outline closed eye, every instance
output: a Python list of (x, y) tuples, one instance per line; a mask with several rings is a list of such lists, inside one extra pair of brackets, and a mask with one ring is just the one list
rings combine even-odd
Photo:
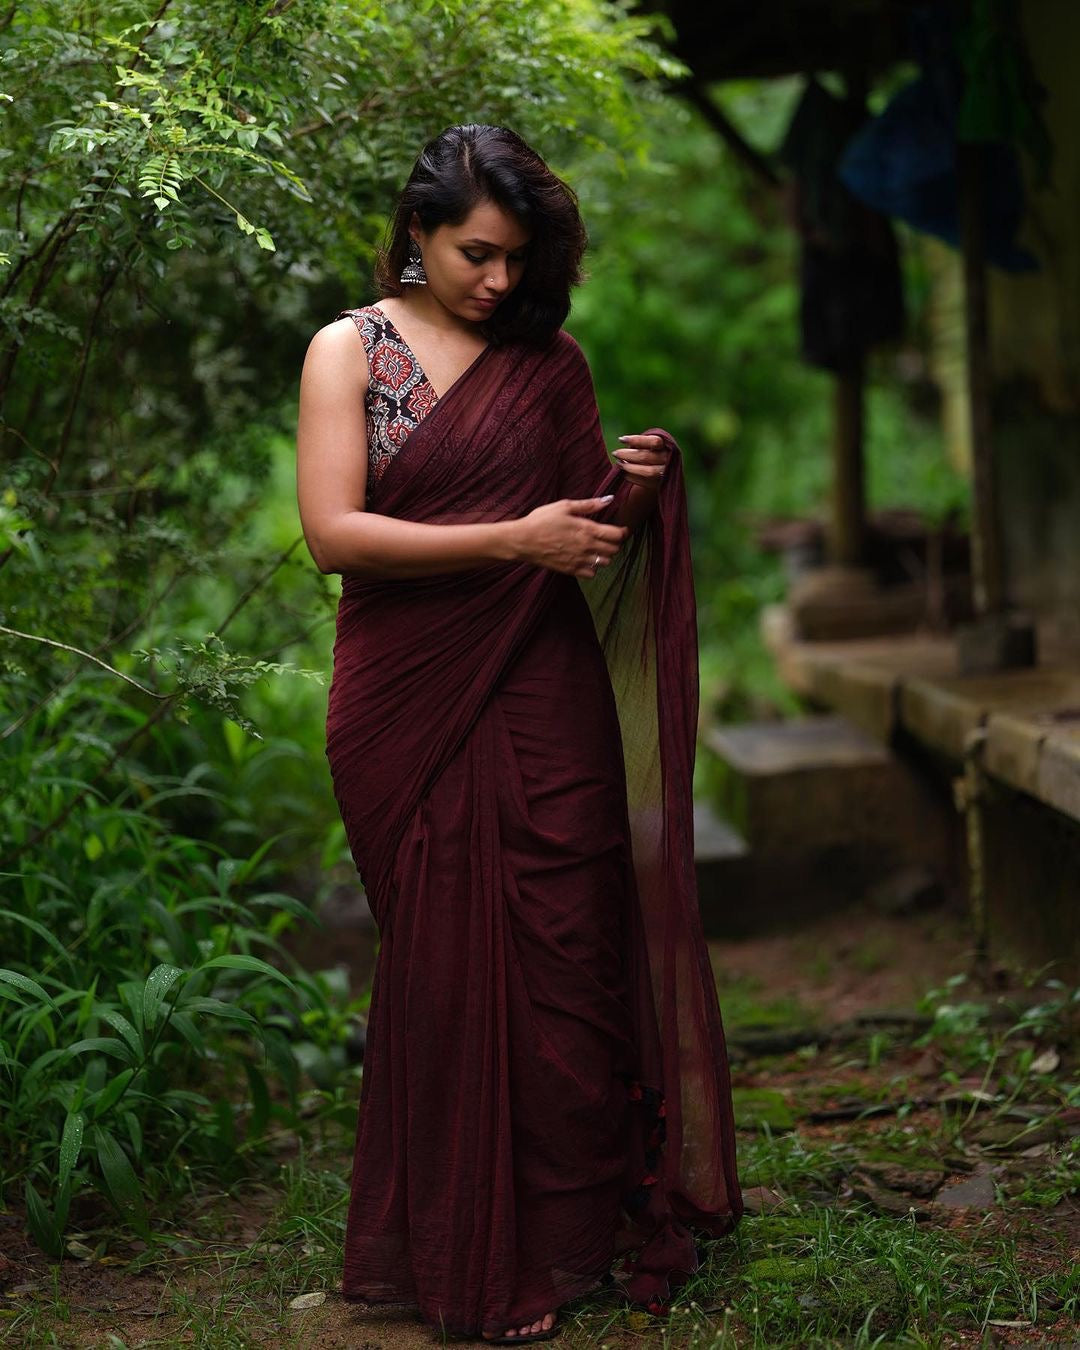
[[(469, 261), (475, 265), (482, 265), (487, 259), (487, 255), (475, 255), (464, 248), (462, 251), (464, 255)], [(526, 255), (508, 255), (508, 261), (516, 263), (524, 263), (526, 260)]]

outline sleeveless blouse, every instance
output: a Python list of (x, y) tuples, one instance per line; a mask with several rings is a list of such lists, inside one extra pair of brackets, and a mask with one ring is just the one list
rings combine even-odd
[(363, 342), (369, 368), (369, 381), (364, 400), (369, 462), (369, 485), (376, 485), (409, 436), (439, 399), (418, 361), (388, 315), (373, 305), (339, 311), (335, 318), (351, 317)]

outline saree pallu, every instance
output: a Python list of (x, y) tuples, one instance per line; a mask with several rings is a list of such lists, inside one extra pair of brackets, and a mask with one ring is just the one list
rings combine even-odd
[[(694, 1233), (725, 1234), (741, 1214), (727, 1061), (716, 987), (697, 909), (691, 788), (698, 702), (697, 639), (683, 473), (675, 441), (661, 431), (673, 452), (652, 513), (592, 581), (513, 561), (414, 579), (343, 578), (327, 718), (327, 757), (347, 836), (378, 930), (341, 1289), (348, 1299), (417, 1304), (423, 1319), (453, 1334), (502, 1333), (595, 1288), (621, 1254), (617, 1278), (632, 1301), (662, 1312), (673, 1288), (698, 1267)], [(614, 520), (630, 484), (606, 452), (589, 369), (576, 341), (561, 331), (547, 348), (488, 347), (413, 430), (369, 497), (369, 510), (428, 524), (519, 518), (546, 501), (616, 494), (596, 520)]]

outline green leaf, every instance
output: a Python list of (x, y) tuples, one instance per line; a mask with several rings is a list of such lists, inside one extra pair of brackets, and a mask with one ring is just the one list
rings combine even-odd
[(217, 1136), (229, 1153), (234, 1152), (236, 1147), (236, 1138), (235, 1121), (232, 1104), (227, 1098), (219, 1097), (214, 1103), (213, 1111), (217, 1121)]
[(57, 937), (37, 921), (26, 916), (7, 909), (0, 909), (0, 917), (20, 924), (31, 930), (51, 947), (55, 951), (64, 958), (69, 965), (72, 963), (71, 955)]
[(60, 1187), (63, 1188), (67, 1182), (80, 1153), (84, 1133), (85, 1117), (80, 1113), (69, 1113), (65, 1122), (60, 1148), (58, 1178)]
[(143, 1232), (147, 1232), (147, 1223), (141, 1188), (129, 1158), (113, 1134), (103, 1127), (94, 1126), (93, 1135), (98, 1159), (108, 1193), (121, 1214)]
[(145, 981), (132, 979), (121, 981), (117, 987), (121, 1000), (128, 1010), (132, 1022), (140, 1032), (143, 1030), (142, 1023), (143, 1001), (145, 989)]
[(26, 1203), (28, 1224), (35, 1241), (49, 1256), (60, 1257), (63, 1251), (62, 1238), (57, 1222), (43, 1202), (31, 1182), (27, 1180), (24, 1191)]
[(147, 903), (147, 911), (157, 919), (158, 924), (168, 943), (170, 951), (176, 961), (189, 964), (198, 954), (194, 939), (183, 929), (174, 916), (158, 898), (152, 896)]
[(118, 1033), (130, 1048), (136, 1058), (140, 1058), (144, 1052), (141, 1037), (132, 1024), (120, 1013), (111, 1009), (100, 1010), (100, 1017)]
[(83, 844), (84, 852), (88, 860), (92, 862), (101, 857), (104, 851), (104, 846), (100, 837), (93, 833), (84, 837)]
[(32, 994), (55, 1010), (56, 1006), (52, 998), (41, 985), (32, 979), (17, 972), (6, 969), (0, 968), (0, 982), (14, 987), (22, 991)]
[[(181, 1005), (185, 1013), (197, 1012), (258, 1026), (257, 1021), (251, 1014), (225, 1001), (205, 996), (197, 996), (185, 1000)], [(174, 1024), (178, 1014), (174, 1013), (172, 1020)]]
[(243, 1062), (250, 1086), (253, 1110), (248, 1122), (247, 1135), (249, 1139), (257, 1138), (264, 1133), (269, 1119), (270, 1109), (270, 1101), (268, 1088), (265, 1077), (251, 1061), (245, 1058)]
[(247, 907), (267, 906), (284, 911), (313, 925), (321, 928), (326, 927), (306, 903), (296, 897), (280, 892), (263, 892), (250, 897), (246, 902)]
[(97, 1053), (110, 1055), (130, 1062), (132, 1057), (128, 1046), (121, 1040), (114, 1038), (93, 1037), (83, 1039), (65, 1048), (61, 1053), (66, 1057), (74, 1057), (80, 1054), (89, 1053)]
[(202, 1107), (207, 1107), (211, 1105), (209, 1098), (202, 1094), (182, 1089), (170, 1089), (164, 1093), (161, 1100), (166, 1104), (175, 1102)]
[(154, 197), (154, 203), (159, 211), (164, 211), (170, 204), (169, 198), (159, 195)]
[(197, 1028), (192, 1018), (185, 1012), (174, 1011), (170, 1021), (170, 1026), (181, 1035), (198, 1055), (205, 1056), (207, 1052), (206, 1042)]
[(111, 1109), (123, 1094), (137, 1071), (130, 1067), (123, 1070), (110, 1080), (102, 1090), (94, 1096), (88, 1104), (92, 1109), (95, 1119), (102, 1117)]
[(262, 1041), (267, 1061), (275, 1067), (283, 1079), (291, 1103), (295, 1106), (299, 1091), (299, 1071), (295, 1054), (291, 1043), (277, 1028), (269, 1027), (263, 1030)]
[(184, 973), (179, 968), (168, 964), (161, 964), (152, 971), (146, 980), (143, 993), (143, 1026), (147, 1031), (155, 1025), (164, 996), (172, 986)]
[(131, 1110), (126, 1110), (122, 1117), (130, 1139), (135, 1160), (141, 1164), (143, 1155), (143, 1132), (139, 1117)]
[(216, 957), (197, 968), (201, 970), (217, 968), (255, 972), (263, 974), (286, 985), (294, 993), (298, 992), (295, 983), (281, 971), (261, 959), (247, 955), (238, 954)]

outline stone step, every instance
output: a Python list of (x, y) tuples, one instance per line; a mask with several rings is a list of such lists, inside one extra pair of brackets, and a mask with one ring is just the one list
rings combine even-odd
[(699, 904), (705, 935), (709, 937), (736, 936), (754, 929), (743, 927), (748, 911), (747, 900), (754, 890), (754, 865), (746, 842), (730, 822), (718, 815), (706, 802), (694, 802), (695, 864)]
[(729, 821), (719, 816), (707, 803), (695, 802), (694, 809), (695, 863), (700, 864), (723, 863), (745, 857), (749, 852), (747, 843)]
[(772, 722), (712, 727), (703, 740), (712, 762), (707, 772), (712, 804), (744, 838), (755, 853), (787, 855), (818, 852), (826, 848), (870, 840), (891, 841), (909, 837), (914, 826), (918, 794), (907, 770), (890, 751), (839, 715), (822, 715)]
[(956, 874), (958, 841), (949, 827), (953, 812), (943, 809), (934, 788), (893, 752), (838, 715), (820, 715), (773, 722), (712, 727), (703, 737), (708, 804), (699, 804), (695, 814), (697, 841), (695, 857), (702, 919), (707, 937), (741, 936), (841, 909), (899, 873), (920, 867), (941, 878), (948, 891)]

